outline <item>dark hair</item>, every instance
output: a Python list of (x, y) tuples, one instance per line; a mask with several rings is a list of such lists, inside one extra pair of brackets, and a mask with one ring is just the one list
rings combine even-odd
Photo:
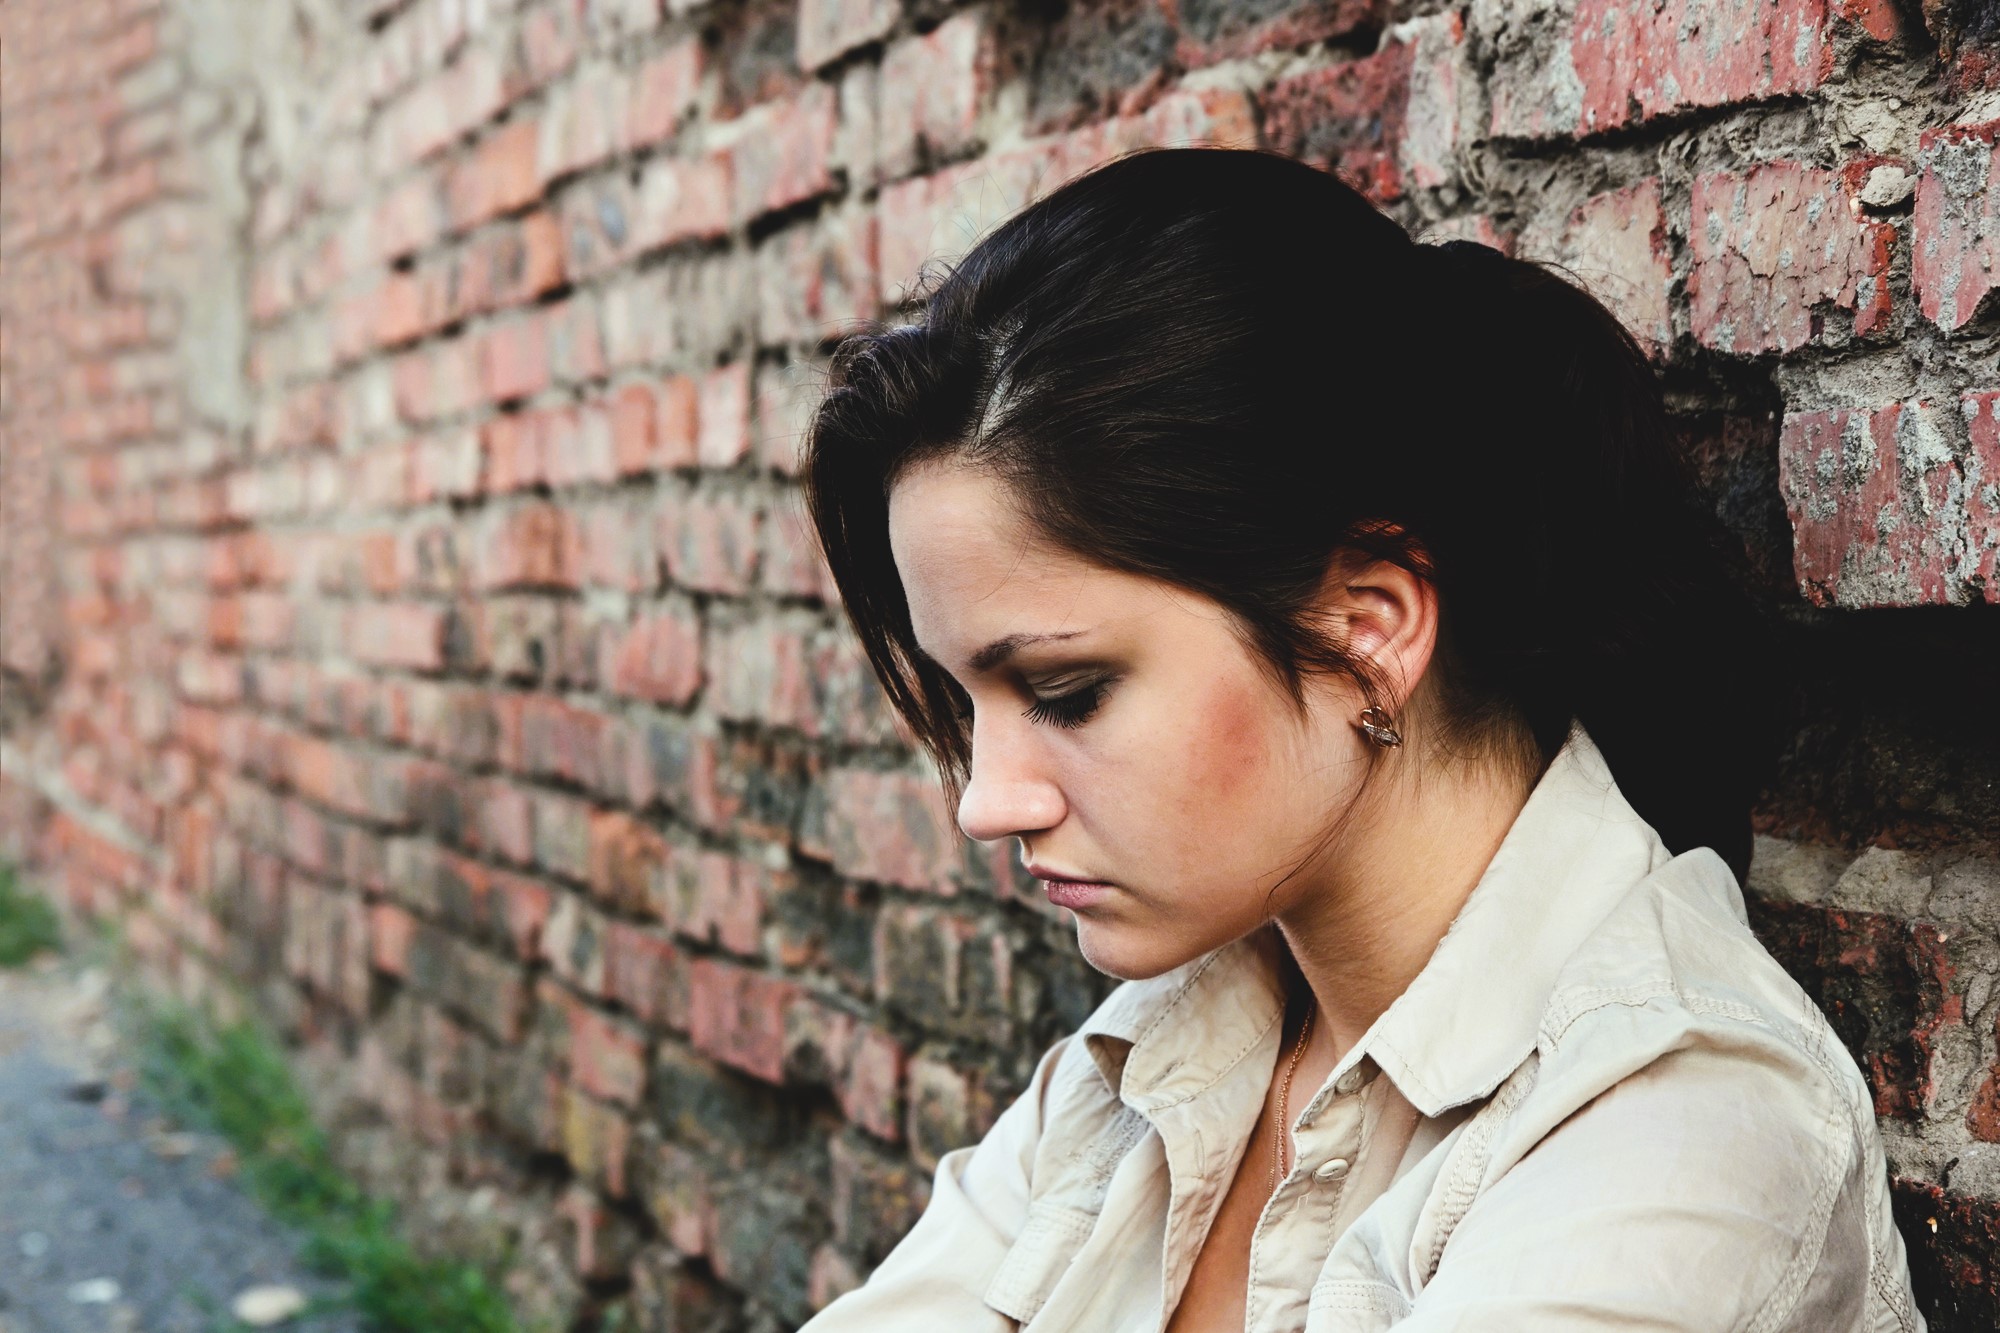
[(1603, 751), (1627, 797), (1674, 851), (1710, 845), (1743, 877), (1768, 735), (1759, 674), (1764, 638), (1750, 598), (1675, 446), (1654, 374), (1636, 341), (1596, 299), (1546, 266), (1468, 243), (1421, 245), (1337, 176), (1263, 149), (1176, 148), (1128, 152), (1070, 181), (1008, 219), (955, 264), (926, 270), (915, 323), (869, 322), (834, 348), (826, 393), (806, 431), (804, 478), (809, 513), (848, 614), (892, 703), (939, 767), (954, 802), (970, 769), (962, 689), (918, 649), (887, 535), (888, 494), (913, 462), (948, 454), (993, 470), (1048, 539), (1090, 561), (1195, 589), (1229, 610), (1259, 659), (1299, 702), (1305, 671), (1344, 672), (1373, 700), (1379, 686), (1307, 619), (1330, 562), (1344, 553), (1396, 561), (1431, 581), (1440, 597), (1440, 641), (1430, 670), (1443, 749), (1514, 755), (1538, 773), (1580, 720)]

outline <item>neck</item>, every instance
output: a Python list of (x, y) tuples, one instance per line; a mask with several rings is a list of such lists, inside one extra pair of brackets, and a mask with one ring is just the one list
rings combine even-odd
[(1433, 769), (1417, 780), (1414, 766), (1397, 755), (1374, 777), (1349, 829), (1309, 888), (1275, 922), (1319, 1011), (1309, 1042), (1326, 1068), (1337, 1062), (1421, 970), (1479, 880), (1527, 798), (1533, 782), (1498, 765), (1474, 765), (1445, 774)]

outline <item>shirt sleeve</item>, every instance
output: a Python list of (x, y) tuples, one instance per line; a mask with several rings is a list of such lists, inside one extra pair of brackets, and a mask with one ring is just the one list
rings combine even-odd
[(1692, 1044), (1666, 1054), (1587, 1101), (1488, 1186), (1461, 1219), (1397, 1333), (1599, 1333), (1610, 1329), (1693, 1333), (1861, 1330), (1866, 1326), (1871, 1257), (1847, 1099), (1833, 1079), (1791, 1048), (1749, 1042), (1709, 1044), (1691, 1035)]
[(1045, 1052), (1028, 1087), (997, 1119), (980, 1143), (946, 1152), (937, 1165), (931, 1198), (918, 1221), (861, 1286), (834, 1300), (803, 1326), (799, 1333), (972, 1333), (1011, 1333), (1019, 1325), (984, 1302), (983, 1293), (1023, 1226), (1028, 1212), (1033, 1164), (1042, 1133), (1047, 1082), (1070, 1038), (1064, 1037)]

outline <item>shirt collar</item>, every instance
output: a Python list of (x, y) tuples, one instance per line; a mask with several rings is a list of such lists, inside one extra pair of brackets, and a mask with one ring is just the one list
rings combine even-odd
[[(1336, 1066), (1304, 1115), (1313, 1116), (1332, 1081), (1365, 1057), (1372, 1059), (1426, 1117), (1488, 1095), (1535, 1047), (1541, 1020), (1560, 968), (1631, 887), (1670, 857), (1664, 844), (1621, 794), (1599, 749), (1578, 725), (1538, 782), (1474, 888), (1422, 970)], [(1261, 930), (1163, 974), (1119, 987), (1078, 1032), (1112, 1092), (1139, 1109), (1152, 1109), (1202, 1093), (1259, 1046), (1274, 1043), (1284, 1001), (1269, 931)]]

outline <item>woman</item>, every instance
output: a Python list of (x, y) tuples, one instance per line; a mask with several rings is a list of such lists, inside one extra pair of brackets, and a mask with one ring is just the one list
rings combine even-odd
[(1057, 1043), (983, 1141), (942, 1158), (927, 1211), (870, 1278), (807, 1324), (812, 1333), (1301, 1330), (1918, 1330), (1867, 1086), (1821, 1014), (1748, 932), (1740, 888), (1770, 708), (1759, 690), (1757, 623), (1691, 499), (1643, 353), (1599, 303), (1542, 267), (1464, 243), (1420, 245), (1333, 176), (1262, 151), (1173, 148), (1117, 158), (1018, 213), (931, 286), (918, 322), (844, 340), (807, 441), (809, 508), (846, 607), (894, 706), (938, 763), (967, 836), (1015, 840), (1096, 969), (1125, 980), (1077, 1033)]

